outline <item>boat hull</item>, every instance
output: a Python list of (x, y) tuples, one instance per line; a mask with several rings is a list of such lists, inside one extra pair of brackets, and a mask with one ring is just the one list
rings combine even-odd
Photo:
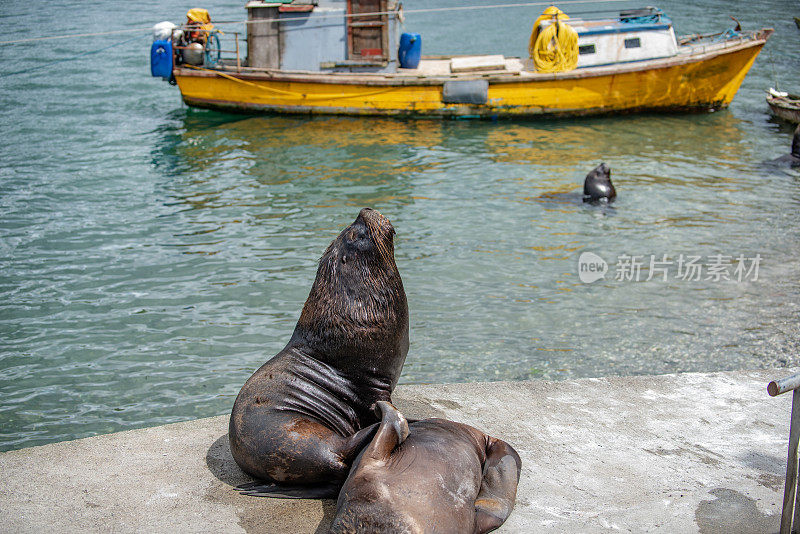
[(796, 100), (791, 100), (778, 98), (768, 95), (767, 98), (767, 102), (772, 112), (775, 116), (791, 123), (800, 124), (800, 101)]
[[(730, 103), (769, 35), (762, 31), (756, 38), (707, 52), (637, 63), (582, 69), (559, 74), (509, 73), (476, 74), (442, 77), (418, 77), (399, 75), (372, 75), (269, 72), (224, 72), (201, 69), (177, 68), (174, 73), (185, 103), (195, 107), (250, 113), (266, 112), (279, 113), (366, 115), (383, 115), (417, 117), (464, 117), (487, 118), (592, 115), (649, 111), (698, 111), (724, 108)], [(452, 104), (443, 102), (443, 86), (448, 80), (459, 79), (484, 79), (489, 82), (486, 104)]]

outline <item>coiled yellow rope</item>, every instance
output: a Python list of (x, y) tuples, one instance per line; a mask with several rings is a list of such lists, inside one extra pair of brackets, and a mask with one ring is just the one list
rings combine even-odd
[[(554, 6), (549, 6), (534, 24), (529, 43), (529, 52), (538, 72), (552, 73), (570, 71), (576, 67), (578, 59), (578, 36), (576, 30), (562, 21), (570, 19), (564, 12)], [(541, 22), (550, 19), (554, 21), (540, 33), (539, 29)]]

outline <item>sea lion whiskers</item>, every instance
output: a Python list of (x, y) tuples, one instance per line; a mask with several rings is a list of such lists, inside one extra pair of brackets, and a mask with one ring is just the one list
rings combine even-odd
[(393, 238), (395, 231), (389, 220), (384, 216), (378, 212), (370, 208), (365, 208), (360, 214), (364, 221), (366, 228), (370, 232), (372, 241), (375, 245), (379, 255), (384, 261), (394, 263), (393, 253), (389, 246), (393, 247)]

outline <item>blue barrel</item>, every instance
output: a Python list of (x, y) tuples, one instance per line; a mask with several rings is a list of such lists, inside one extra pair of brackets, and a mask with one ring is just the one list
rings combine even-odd
[(398, 57), (401, 68), (416, 69), (419, 65), (421, 57), (421, 36), (416, 33), (403, 33), (400, 38), (400, 43), (398, 53)]
[(151, 50), (151, 73), (153, 77), (160, 77), (168, 79), (172, 76), (173, 62), (172, 43), (168, 40), (157, 40), (152, 43)]

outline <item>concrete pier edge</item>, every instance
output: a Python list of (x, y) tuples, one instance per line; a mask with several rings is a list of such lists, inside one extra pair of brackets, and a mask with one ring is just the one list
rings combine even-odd
[[(779, 528), (788, 440), (791, 394), (771, 398), (766, 392), (768, 381), (790, 375), (799, 369), (766, 370), (587, 379), (558, 382), (543, 381), (399, 386), (393, 398), (408, 418), (443, 417), (473, 425), (512, 444), (522, 456), (523, 469), (514, 513), (498, 533), (553, 532), (777, 532)], [(232, 487), (249, 480), (232, 461), (227, 441), (227, 415), (124, 432), (1, 453), (0, 530), (7, 532), (208, 532), (325, 533), (334, 513), (335, 501), (261, 499), (239, 495)]]

